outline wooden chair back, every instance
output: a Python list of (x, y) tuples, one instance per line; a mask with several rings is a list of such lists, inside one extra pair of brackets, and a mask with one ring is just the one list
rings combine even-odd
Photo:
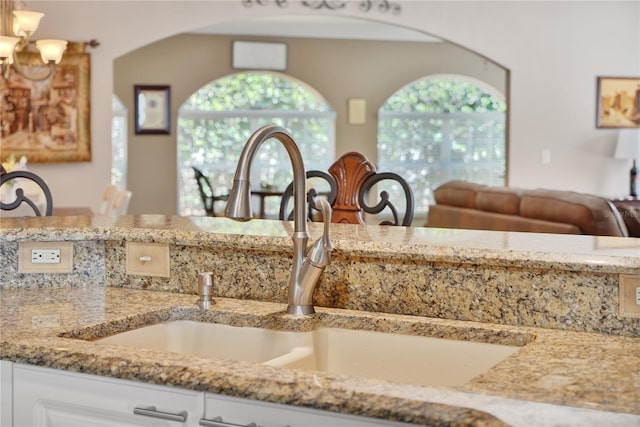
[[(409, 226), (413, 220), (414, 202), (413, 193), (406, 180), (399, 175), (391, 172), (378, 173), (374, 165), (362, 154), (358, 152), (349, 152), (337, 159), (328, 169), (329, 174), (319, 171), (307, 171), (307, 178), (317, 177), (325, 179), (329, 184), (330, 190), (321, 194), (328, 199), (333, 208), (332, 223), (365, 224), (365, 215), (391, 214), (393, 219), (381, 221), (380, 225), (396, 225)], [(370, 204), (373, 187), (384, 181), (395, 181), (399, 186), (399, 197), (404, 200), (405, 211), (401, 218), (398, 206), (400, 200), (395, 198), (393, 202), (388, 191), (382, 190), (376, 203)], [(281, 202), (280, 219), (291, 219), (292, 215), (290, 204), (293, 194), (293, 187), (292, 182), (285, 191)], [(309, 206), (308, 211), (308, 218), (312, 220), (317, 218), (318, 212)], [(308, 202), (319, 195), (317, 190), (313, 189), (308, 192), (307, 197)]]
[(98, 215), (104, 215), (108, 214), (111, 208), (113, 203), (113, 199), (115, 196), (118, 190), (116, 186), (112, 184), (107, 184), (104, 189), (102, 197), (101, 202), (97, 211)]
[(112, 205), (109, 210), (108, 214), (115, 217), (127, 214), (128, 206), (132, 196), (132, 192), (128, 190), (121, 190), (116, 192), (115, 197), (114, 195)]

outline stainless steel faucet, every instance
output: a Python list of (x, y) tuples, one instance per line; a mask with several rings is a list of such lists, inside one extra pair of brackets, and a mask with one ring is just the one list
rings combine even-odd
[(252, 218), (251, 201), (250, 169), (256, 152), (264, 141), (273, 138), (281, 142), (289, 155), (293, 168), (294, 204), (293, 263), (289, 282), (287, 314), (304, 315), (316, 313), (312, 304), (313, 292), (323, 270), (330, 262), (330, 255), (333, 248), (331, 243), (329, 234), (331, 218), (331, 207), (325, 199), (318, 199), (315, 203), (317, 208), (322, 211), (324, 224), (324, 234), (311, 247), (305, 258), (305, 252), (309, 236), (307, 231), (306, 214), (306, 174), (302, 156), (296, 143), (286, 130), (279, 126), (267, 125), (257, 130), (247, 141), (240, 156), (233, 183), (225, 211), (227, 217), (238, 220), (247, 221)]

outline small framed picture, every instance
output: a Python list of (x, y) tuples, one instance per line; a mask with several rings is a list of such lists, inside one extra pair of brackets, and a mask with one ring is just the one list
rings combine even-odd
[(596, 128), (640, 128), (640, 77), (597, 77), (597, 109)]
[(153, 86), (147, 85), (134, 85), (135, 113), (135, 134), (170, 134), (170, 87), (165, 85), (157, 85)]

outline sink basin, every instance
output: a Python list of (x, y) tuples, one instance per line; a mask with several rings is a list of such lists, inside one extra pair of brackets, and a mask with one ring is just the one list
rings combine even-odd
[(311, 345), (311, 336), (305, 333), (281, 331), (250, 327), (238, 327), (215, 323), (210, 323), (187, 320), (178, 320), (148, 326), (110, 336), (94, 341), (98, 343), (122, 345), (123, 346), (225, 359), (263, 363), (288, 353), (295, 347)]
[(380, 332), (322, 327), (310, 332), (279, 331), (252, 327), (238, 327), (221, 324), (184, 320), (177, 320), (149, 326), (100, 339), (96, 343), (109, 344), (217, 358), (254, 362), (279, 367), (344, 374), (409, 384), (432, 386), (451, 386), (463, 384), (494, 366), (522, 347), (516, 346)]
[(476, 376), (486, 371), (522, 347), (448, 339), (361, 330), (354, 330), (331, 328), (322, 328), (313, 332), (313, 350), (309, 356), (292, 361), (282, 365), (293, 368), (345, 374), (418, 385), (439, 386), (464, 384)]

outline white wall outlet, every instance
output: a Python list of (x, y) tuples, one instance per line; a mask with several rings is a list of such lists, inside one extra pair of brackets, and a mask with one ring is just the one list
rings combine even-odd
[(18, 273), (69, 273), (73, 272), (73, 242), (37, 242), (31, 241), (29, 242), (19, 242), (18, 255)]
[(620, 316), (625, 317), (640, 318), (640, 275), (620, 275), (619, 282), (619, 302)]
[(59, 264), (61, 259), (61, 253), (60, 249), (32, 249), (31, 254), (31, 262), (35, 264)]

